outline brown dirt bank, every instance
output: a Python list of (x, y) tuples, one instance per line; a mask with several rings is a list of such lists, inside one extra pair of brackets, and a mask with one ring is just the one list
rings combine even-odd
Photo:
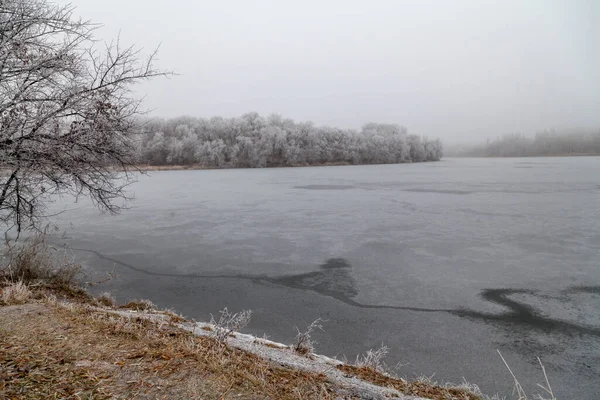
[[(100, 302), (75, 291), (60, 292), (31, 286), (30, 293), (14, 292), (0, 298), (0, 399), (84, 398), (187, 399), (382, 399), (390, 397), (409, 399), (426, 395), (428, 399), (480, 399), (462, 389), (453, 389), (420, 382), (411, 383), (365, 368), (359, 369), (335, 360), (313, 354), (299, 355), (289, 347), (238, 333), (233, 334), (224, 345), (213, 338), (209, 324), (196, 324), (168, 311), (147, 310), (147, 302), (132, 302), (127, 307), (101, 306)], [(15, 290), (15, 285), (0, 284), (3, 295), (9, 286)]]

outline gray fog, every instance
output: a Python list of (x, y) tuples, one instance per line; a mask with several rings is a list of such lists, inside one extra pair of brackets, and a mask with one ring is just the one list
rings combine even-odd
[(146, 98), (145, 104), (155, 116), (172, 117), (181, 115), (230, 117), (254, 110), (262, 114), (278, 113), (290, 118), (346, 128), (357, 128), (370, 121), (404, 124), (413, 133), (439, 137), (447, 143), (485, 138), (515, 132), (531, 134), (546, 128), (600, 127), (600, 32), (600, 3), (596, 1), (447, 1), (349, 0), (307, 1), (243, 0), (211, 1), (73, 0), (77, 15), (105, 25), (98, 32), (98, 38), (111, 39), (120, 33), (123, 44), (134, 44), (150, 51), (160, 43), (159, 66), (179, 73), (171, 79), (155, 80), (137, 88)]

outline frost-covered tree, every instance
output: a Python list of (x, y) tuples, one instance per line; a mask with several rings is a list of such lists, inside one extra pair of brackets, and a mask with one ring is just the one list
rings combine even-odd
[[(179, 118), (171, 120), (159, 120), (150, 122), (145, 126), (144, 138), (137, 141), (142, 161), (149, 164), (197, 164), (208, 167), (260, 167), (327, 164), (331, 163), (350, 164), (369, 164), (414, 162), (439, 160), (442, 156), (442, 146), (439, 140), (431, 141), (416, 135), (408, 135), (406, 128), (400, 125), (371, 123), (364, 125), (360, 132), (329, 127), (317, 127), (309, 122), (298, 123), (275, 114), (264, 118), (256, 113), (247, 113), (238, 118), (217, 118), (205, 119)], [(194, 162), (189, 156), (193, 148)]]
[[(131, 92), (132, 85), (140, 81), (164, 74), (153, 67), (154, 53), (145, 59), (132, 47), (122, 47), (118, 42), (99, 47), (93, 36), (96, 25), (74, 18), (72, 6), (62, 6), (43, 0), (1, 0), (0, 5), (0, 169), (2, 173), (0, 188), (0, 218), (5, 224), (14, 225), (18, 229), (35, 227), (42, 217), (45, 201), (50, 194), (68, 192), (91, 197), (100, 209), (116, 212), (120, 209), (117, 200), (125, 196), (124, 187), (128, 182), (127, 175), (115, 173), (116, 169), (127, 171), (134, 162), (134, 145), (145, 144), (133, 135), (137, 131), (136, 116), (139, 112), (139, 102)], [(153, 159), (163, 161), (163, 153)]]
[(409, 152), (409, 156), (412, 162), (420, 162), (426, 160), (426, 153), (424, 145), (421, 142), (421, 138), (416, 135), (410, 135), (406, 138), (408, 139)]
[(224, 166), (227, 152), (228, 148), (221, 138), (216, 140), (203, 142), (197, 149), (195, 154), (195, 158), (196, 162), (208, 167), (214, 167), (219, 168)]

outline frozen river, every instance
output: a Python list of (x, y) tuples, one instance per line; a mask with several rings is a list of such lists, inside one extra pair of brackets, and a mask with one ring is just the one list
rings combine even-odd
[(135, 297), (149, 298), (160, 306), (173, 308), (187, 316), (203, 321), (226, 306), (231, 310), (252, 309), (255, 314), (247, 332), (262, 335), (265, 331), (273, 341), (291, 342), (297, 330), (318, 317), (326, 318), (325, 331), (316, 334), (318, 353), (353, 359), (357, 353), (385, 344), (390, 348), (387, 365), (403, 364), (396, 372), (407, 377), (435, 374), (435, 380), (478, 383), (485, 392), (510, 395), (511, 378), (495, 351), (499, 349), (528, 388), (543, 380), (536, 357), (542, 358), (559, 399), (596, 399), (600, 393), (600, 157), (512, 159), (449, 159), (436, 163), (392, 165), (269, 169), (153, 172), (131, 187), (136, 198), (120, 216), (101, 215), (86, 202), (61, 202), (52, 207), (69, 209), (57, 219), (62, 233), (54, 239), (75, 249), (76, 256), (87, 265), (91, 279), (101, 279), (106, 271), (115, 271), (119, 277), (95, 289), (112, 291), (120, 301)]

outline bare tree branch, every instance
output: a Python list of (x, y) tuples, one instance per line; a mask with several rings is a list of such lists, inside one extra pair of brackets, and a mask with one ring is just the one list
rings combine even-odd
[(142, 59), (139, 51), (132, 47), (122, 48), (119, 41), (107, 44), (101, 52), (93, 36), (98, 26), (90, 22), (74, 19), (72, 6), (59, 6), (44, 0), (2, 0), (0, 4), (0, 170), (2, 174), (0, 186), (0, 219), (8, 226), (16, 226), (17, 230), (35, 228), (43, 218), (44, 205), (50, 195), (66, 193), (90, 197), (101, 210), (116, 213), (122, 207), (117, 201), (128, 198), (125, 189), (132, 180), (129, 170), (135, 170), (133, 137), (139, 130), (136, 120), (140, 113), (140, 101), (132, 93), (131, 86), (140, 81), (169, 74), (153, 67), (156, 51), (146, 60)]

